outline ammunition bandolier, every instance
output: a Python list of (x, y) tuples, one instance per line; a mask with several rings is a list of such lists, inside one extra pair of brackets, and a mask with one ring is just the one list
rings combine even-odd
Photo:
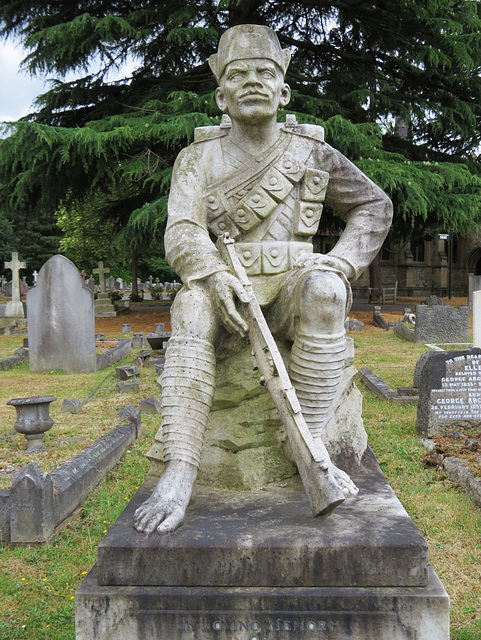
[[(391, 206), (388, 197), (346, 158), (323, 141), (323, 128), (313, 125), (298, 125), (292, 117), (283, 125), (279, 125), (279, 138), (270, 149), (256, 157), (250, 156), (230, 141), (228, 124), (197, 129), (197, 141), (181, 152), (175, 165), (169, 201), (169, 218), (165, 238), (166, 258), (184, 282), (184, 291), (191, 289), (210, 275), (228, 269), (215, 246), (215, 239), (227, 231), (235, 239), (238, 255), (252, 282), (261, 304), (272, 307), (283, 288), (295, 287), (308, 272), (334, 272), (346, 286), (348, 305), (350, 300), (350, 281), (355, 280), (370, 263), (380, 249), (391, 223)], [(163, 441), (165, 460), (180, 459), (199, 466), (203, 437), (214, 390), (215, 362), (212, 344), (198, 339), (192, 349), (185, 349), (185, 336), (173, 334), (167, 354), (162, 381), (163, 422), (156, 439)], [(321, 437), (324, 419), (337, 389), (342, 374), (346, 342), (344, 329), (332, 334), (319, 325), (312, 336), (295, 329), (288, 338), (293, 342), (289, 371), (307, 423), (314, 437)], [(295, 265), (301, 255), (313, 253), (312, 239), (318, 228), (325, 202), (346, 219), (346, 226), (336, 245), (321, 264), (314, 264), (315, 256), (300, 268)], [(173, 398), (170, 389), (182, 389), (180, 396)], [(285, 314), (293, 313), (287, 306)]]

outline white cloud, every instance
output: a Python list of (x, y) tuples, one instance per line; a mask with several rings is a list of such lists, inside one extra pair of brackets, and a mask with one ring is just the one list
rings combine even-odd
[(44, 79), (31, 77), (27, 72), (20, 70), (20, 63), (26, 54), (18, 43), (10, 40), (0, 42), (0, 121), (9, 121), (16, 120), (32, 111), (32, 105), (35, 98), (46, 90), (46, 84)]

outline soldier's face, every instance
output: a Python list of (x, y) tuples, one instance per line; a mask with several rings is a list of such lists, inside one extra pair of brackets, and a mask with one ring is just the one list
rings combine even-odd
[(284, 81), (283, 74), (274, 62), (267, 59), (254, 58), (252, 59), (235, 61), (228, 64), (223, 74), (216, 92), (216, 100), (220, 109), (228, 114), (233, 120), (242, 121), (261, 121), (271, 118), (276, 115), (279, 108), (286, 106), (290, 98), (290, 88)]

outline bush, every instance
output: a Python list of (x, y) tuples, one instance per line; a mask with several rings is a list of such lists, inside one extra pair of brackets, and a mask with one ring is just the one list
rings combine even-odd
[(142, 296), (138, 294), (132, 293), (131, 293), (129, 297), (131, 302), (142, 302), (143, 300)]
[(123, 296), (122, 295), (119, 291), (113, 290), (109, 292), (109, 296), (112, 301), (117, 301), (121, 300)]

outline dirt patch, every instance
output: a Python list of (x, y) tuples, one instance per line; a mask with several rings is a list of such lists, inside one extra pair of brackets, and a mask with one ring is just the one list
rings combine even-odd
[(95, 331), (98, 333), (104, 333), (107, 339), (114, 336), (120, 336), (122, 325), (126, 323), (131, 324), (132, 332), (154, 332), (156, 323), (165, 323), (165, 331), (170, 331), (171, 327), (170, 322), (170, 314), (168, 310), (158, 310), (152, 309), (140, 310), (136, 309), (123, 313), (118, 317), (95, 318)]
[(459, 429), (447, 431), (445, 434), (434, 437), (435, 445), (432, 451), (426, 454), (425, 461), (428, 465), (441, 465), (444, 457), (455, 457), (461, 460), (470, 468), (474, 475), (481, 478), (481, 428), (471, 429), (467, 429), (459, 428)]

